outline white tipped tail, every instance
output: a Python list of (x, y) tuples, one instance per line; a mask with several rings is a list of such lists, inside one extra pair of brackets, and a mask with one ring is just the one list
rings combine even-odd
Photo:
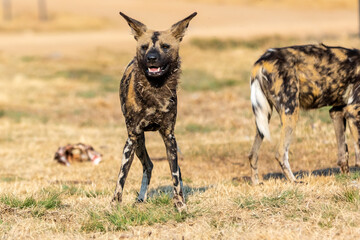
[(258, 77), (260, 76), (256, 76), (251, 85), (251, 101), (256, 120), (256, 124), (258, 131), (268, 140), (272, 140), (270, 139), (269, 124), (269, 119), (271, 115), (272, 111), (271, 107), (260, 85), (260, 83)]

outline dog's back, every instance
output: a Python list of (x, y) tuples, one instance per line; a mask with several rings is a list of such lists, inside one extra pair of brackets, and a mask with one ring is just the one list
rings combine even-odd
[(360, 54), (358, 50), (339, 47), (330, 47), (322, 44), (316, 45), (293, 46), (289, 47), (269, 49), (255, 64), (252, 73), (252, 83), (257, 79), (262, 87), (267, 97), (276, 109), (280, 108), (279, 104), (286, 102), (292, 101), (292, 99), (285, 99), (289, 96), (293, 96), (293, 93), (299, 91), (298, 95), (300, 106), (305, 109), (318, 108), (329, 105), (334, 106), (347, 104), (351, 97), (353, 85), (357, 81), (360, 71), (359, 63), (360, 59)]

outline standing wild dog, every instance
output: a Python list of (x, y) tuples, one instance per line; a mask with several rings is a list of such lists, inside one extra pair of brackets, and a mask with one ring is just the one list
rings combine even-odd
[(264, 137), (270, 137), (268, 125), (274, 107), (281, 117), (281, 135), (276, 157), (287, 179), (293, 182), (296, 180), (290, 168), (288, 154), (291, 137), (297, 122), (300, 108), (307, 109), (313, 109), (331, 105), (330, 116), (334, 125), (338, 148), (338, 164), (343, 172), (349, 172), (348, 157), (348, 150), (345, 138), (346, 121), (348, 122), (355, 144), (356, 166), (360, 166), (360, 152), (359, 148), (360, 138), (360, 51), (355, 49), (348, 49), (340, 47), (332, 47), (321, 44), (319, 45), (308, 45), (269, 49), (254, 64), (251, 77), (251, 98), (252, 106), (256, 119), (256, 136), (249, 157), (250, 164), (252, 171), (252, 180), (254, 184), (259, 184), (258, 171), (258, 151)]
[(143, 165), (143, 176), (140, 190), (137, 201), (141, 202), (145, 200), (152, 173), (153, 165), (148, 155), (145, 145), (144, 131), (158, 131), (162, 137), (165, 144), (174, 187), (174, 201), (175, 205), (180, 211), (186, 208), (182, 187), (182, 179), (177, 157), (177, 145), (174, 132), (177, 110), (177, 86), (180, 74), (179, 45), (182, 39), (191, 19), (197, 14), (196, 12), (184, 19), (172, 25), (170, 29), (165, 31), (155, 31), (147, 29), (145, 25), (138, 21), (127, 16), (120, 12), (120, 14), (128, 23), (137, 42), (136, 56), (129, 64), (126, 69), (120, 84), (120, 96), (121, 108), (124, 115), (128, 134), (128, 138), (124, 147), (121, 166), (113, 199), (113, 201), (121, 202), (124, 185), (135, 153)]

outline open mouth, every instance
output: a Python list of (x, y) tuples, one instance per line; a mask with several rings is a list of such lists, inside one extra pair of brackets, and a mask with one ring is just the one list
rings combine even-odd
[(156, 66), (152, 66), (148, 67), (147, 72), (149, 76), (155, 76), (153, 77), (160, 76), (168, 69), (168, 65), (164, 65), (166, 66), (158, 67)]

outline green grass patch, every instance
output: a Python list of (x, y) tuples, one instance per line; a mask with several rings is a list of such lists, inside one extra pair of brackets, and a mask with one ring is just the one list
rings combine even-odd
[(84, 190), (83, 188), (74, 186), (72, 185), (62, 185), (62, 193), (67, 195), (74, 196), (72, 195), (79, 196), (84, 196), (90, 198), (95, 198), (99, 196), (109, 195), (109, 193), (108, 191), (96, 190)]
[(145, 225), (150, 226), (159, 223), (165, 223), (171, 221), (178, 222), (182, 222), (189, 218), (195, 217), (196, 213), (180, 213), (175, 210), (172, 200), (167, 194), (162, 194), (156, 197), (148, 199), (145, 203), (124, 206), (120, 206), (110, 211), (103, 211), (97, 212), (93, 211), (89, 212), (88, 218), (82, 225), (81, 229), (86, 232), (121, 231), (126, 230), (131, 226), (136, 226)]
[(360, 179), (360, 172), (352, 172), (349, 174), (336, 174), (335, 177), (336, 181), (341, 182), (339, 183), (344, 183), (350, 181), (354, 181)]
[(48, 195), (43, 197), (39, 200), (36, 199), (32, 196), (24, 198), (26, 199), (21, 199), (13, 195), (2, 195), (0, 198), (0, 202), (12, 208), (17, 208), (21, 209), (28, 208), (40, 208), (48, 210), (49, 209), (59, 208), (61, 205), (61, 201), (59, 197), (60, 194), (50, 194)]
[(264, 206), (276, 208), (279, 208), (285, 205), (289, 204), (294, 201), (297, 202), (299, 202), (303, 200), (303, 195), (296, 190), (285, 190), (278, 195), (267, 197), (262, 198), (260, 202)]
[(359, 189), (355, 188), (346, 188), (343, 192), (336, 194), (335, 194), (333, 198), (336, 203), (342, 202), (351, 203), (357, 205), (359, 205), (360, 201), (360, 194)]
[(93, 211), (90, 211), (89, 214), (87, 221), (81, 226), (81, 230), (85, 232), (105, 232), (106, 230), (106, 219), (104, 219), (104, 217)]
[(285, 205), (294, 204), (292, 203), (297, 203), (297, 204), (302, 202), (304, 197), (302, 193), (295, 189), (296, 190), (287, 190), (283, 191), (280, 193), (269, 196), (262, 197), (261, 199), (254, 199), (253, 197), (249, 196), (243, 196), (236, 199), (235, 198), (235, 203), (241, 208), (245, 209), (252, 210), (265, 207), (266, 208), (270, 208), (275, 209), (280, 208)]
[(252, 197), (251, 196), (247, 197), (243, 196), (236, 199), (235, 198), (235, 202), (240, 208), (245, 209), (252, 210), (256, 209), (259, 205), (260, 202), (256, 200)]
[(336, 219), (339, 213), (339, 210), (330, 205), (324, 205), (320, 208), (322, 208), (321, 213), (321, 218), (318, 223), (318, 225), (322, 228), (332, 228), (334, 224), (334, 221), (336, 221)]
[(239, 81), (232, 79), (219, 79), (210, 74), (206, 72), (201, 70), (192, 69), (188, 69), (183, 71), (183, 74), (181, 80), (181, 87), (186, 91), (192, 92), (199, 91), (210, 91), (208, 90), (215, 91), (220, 90), (224, 88), (239, 85)]
[(296, 39), (290, 37), (286, 38), (278, 35), (268, 36), (258, 37), (250, 39), (237, 39), (231, 38), (227, 39), (213, 38), (193, 38), (190, 42), (190, 44), (202, 50), (219, 50), (217, 51), (239, 48), (256, 49), (270, 47), (280, 47), (284, 45), (288, 45), (294, 43)]

